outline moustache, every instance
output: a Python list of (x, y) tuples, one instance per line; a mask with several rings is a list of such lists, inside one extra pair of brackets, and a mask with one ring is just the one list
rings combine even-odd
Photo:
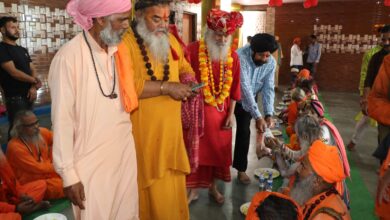
[(168, 30), (165, 28), (160, 28), (156, 29), (153, 33), (156, 33), (154, 34), (158, 33), (162, 33), (166, 35), (168, 34)]

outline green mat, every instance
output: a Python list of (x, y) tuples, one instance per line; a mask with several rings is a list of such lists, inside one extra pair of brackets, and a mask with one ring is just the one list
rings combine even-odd
[(44, 214), (49, 213), (61, 213), (66, 209), (70, 207), (71, 205), (70, 201), (66, 199), (61, 199), (57, 200), (50, 200), (51, 206), (48, 210), (42, 210), (34, 213), (30, 215), (24, 216), (23, 215), (23, 220), (32, 220), (37, 217)]
[[(353, 220), (373, 220), (377, 219), (374, 213), (374, 200), (368, 190), (356, 165), (354, 159), (353, 161), (349, 155), (348, 151), (347, 154), (351, 170), (351, 178), (346, 180), (347, 185), (350, 192), (350, 213)], [(325, 116), (329, 121), (333, 121), (325, 105), (321, 96), (319, 95), (320, 100), (324, 106), (325, 110)], [(287, 144), (289, 140), (284, 128), (283, 130), (283, 138)]]

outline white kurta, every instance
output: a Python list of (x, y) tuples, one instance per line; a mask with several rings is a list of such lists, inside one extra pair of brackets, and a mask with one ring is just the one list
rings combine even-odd
[[(116, 92), (119, 98), (111, 99), (103, 96), (99, 88), (89, 49), (81, 33), (61, 48), (54, 57), (49, 71), (49, 86), (51, 90), (52, 102), (52, 119), (54, 136), (53, 151), (54, 167), (63, 179), (64, 187), (69, 186), (81, 181), (84, 186), (86, 197), (84, 204), (86, 209), (82, 211), (74, 207), (76, 219), (101, 220), (111, 220), (138, 219), (138, 200), (136, 155), (132, 133), (132, 127), (129, 114), (125, 112), (120, 102), (118, 77), (116, 77)], [(109, 46), (107, 54), (87, 32), (87, 37), (92, 49), (101, 85), (105, 94), (110, 94), (113, 87), (114, 65), (112, 61), (117, 48)]]

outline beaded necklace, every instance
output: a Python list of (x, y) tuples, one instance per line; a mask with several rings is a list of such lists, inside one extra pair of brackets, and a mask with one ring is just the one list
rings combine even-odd
[(310, 217), (314, 209), (324, 200), (328, 197), (333, 194), (338, 194), (337, 190), (336, 189), (332, 187), (331, 189), (323, 193), (324, 194), (320, 196), (320, 198), (315, 200), (310, 206), (308, 205), (305, 206), (303, 213), (305, 213), (307, 208), (309, 207), (306, 214), (305, 215), (304, 220), (308, 220)]
[[(133, 22), (132, 26), (131, 26), (138, 45), (140, 50), (141, 50), (141, 54), (143, 57), (143, 61), (145, 62), (145, 66), (147, 69), (147, 74), (150, 76), (152, 81), (156, 81), (158, 79), (157, 78), (154, 74), (154, 72), (151, 67), (152, 67), (150, 60), (147, 54), (146, 48), (144, 44), (144, 41), (137, 31), (136, 28), (136, 24), (137, 23)], [(166, 62), (164, 65), (164, 69), (163, 73), (164, 75), (162, 81), (168, 81), (169, 79), (169, 60), (167, 57)]]
[(91, 47), (88, 41), (86, 36), (85, 31), (83, 31), (83, 35), (87, 45), (89, 49), (92, 60), (95, 73), (98, 83), (100, 90), (103, 96), (111, 99), (115, 99), (119, 96), (115, 93), (116, 81), (116, 75), (115, 66), (115, 62), (113, 62), (113, 75), (114, 73), (113, 82), (113, 87), (111, 93), (107, 95), (104, 92), (102, 88), (100, 80), (98, 75), (96, 66), (92, 51)]

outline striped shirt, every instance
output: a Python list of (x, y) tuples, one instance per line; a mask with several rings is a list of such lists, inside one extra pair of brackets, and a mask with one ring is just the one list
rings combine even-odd
[(255, 65), (252, 59), (252, 52), (250, 46), (246, 46), (237, 50), (240, 59), (241, 71), (240, 75), (241, 77), (241, 103), (244, 109), (245, 110), (250, 113), (253, 118), (257, 119), (262, 117), (257, 104), (256, 99), (257, 94), (261, 93), (262, 96), (263, 108), (265, 115), (273, 115), (274, 107), (274, 100), (275, 96), (274, 87), (274, 77), (275, 73), (276, 63), (275, 59), (271, 56), (269, 57), (268, 62), (258, 67)]

